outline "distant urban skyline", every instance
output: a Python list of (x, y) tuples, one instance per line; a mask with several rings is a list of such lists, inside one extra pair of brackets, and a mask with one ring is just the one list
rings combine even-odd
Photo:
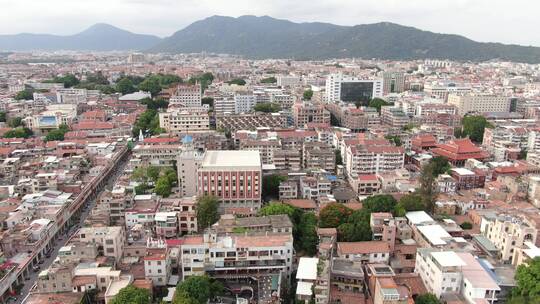
[(151, 34), (163, 37), (168, 36), (196, 21), (214, 15), (220, 15), (237, 17), (243, 15), (267, 15), (296, 22), (325, 22), (343, 25), (354, 25), (387, 21), (440, 33), (458, 34), (477, 41), (540, 46), (540, 36), (533, 34), (533, 29), (540, 28), (540, 21), (533, 12), (540, 11), (540, 2), (529, 0), (514, 0), (509, 7), (508, 1), (500, 0), (415, 0), (404, 2), (392, 0), (301, 0), (292, 2), (284, 0), (268, 1), (231, 1), (203, 0), (194, 2), (167, 0), (97, 0), (93, 1), (67, 0), (36, 1), (30, 0), (0, 0), (0, 34), (35, 33), (42, 33), (66, 35), (77, 33), (96, 23), (107, 23), (136, 33)]

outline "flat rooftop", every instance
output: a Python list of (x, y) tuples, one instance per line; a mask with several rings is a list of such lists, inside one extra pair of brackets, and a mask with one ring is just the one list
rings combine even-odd
[(206, 152), (202, 163), (202, 167), (221, 167), (225, 168), (232, 167), (257, 167), (260, 171), (261, 165), (260, 153), (257, 151), (249, 151), (226, 150), (222, 151), (208, 151)]
[(445, 251), (441, 252), (432, 252), (431, 254), (434, 259), (443, 267), (450, 267), (465, 266), (467, 265), (455, 252), (451, 251)]

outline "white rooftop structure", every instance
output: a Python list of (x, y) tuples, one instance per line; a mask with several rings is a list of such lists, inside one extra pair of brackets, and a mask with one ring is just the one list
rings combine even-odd
[(429, 243), (435, 246), (445, 245), (448, 243), (443, 239), (451, 239), (452, 237), (446, 230), (439, 225), (437, 224), (432, 224), (434, 225), (429, 225), (419, 226), (417, 227), (420, 232)]
[(524, 242), (524, 245), (529, 248), (527, 249), (523, 249), (523, 252), (531, 259), (533, 259), (537, 257), (540, 257), (540, 247), (539, 249), (536, 245), (531, 242)]
[(299, 264), (296, 276), (297, 281), (298, 280), (316, 280), (317, 276), (317, 270), (318, 258), (315, 258), (301, 257), (299, 261)]
[(472, 171), (468, 169), (464, 168), (452, 168), (451, 170), (455, 172), (460, 175), (474, 175), (476, 174)]
[(431, 254), (433, 258), (437, 261), (437, 263), (443, 267), (451, 267), (464, 266), (467, 264), (453, 251), (443, 251), (441, 252), (432, 252)]
[(141, 100), (145, 98), (151, 98), (151, 94), (148, 92), (139, 91), (134, 93), (124, 95), (119, 98), (119, 101), (126, 101)]
[(207, 167), (217, 168), (219, 167), (225, 169), (233, 167), (240, 167), (244, 168), (249, 167), (256, 167), (259, 171), (261, 167), (261, 162), (260, 155), (259, 151), (250, 151), (228, 150), (222, 150), (218, 151), (206, 151), (202, 164), (202, 168)]
[(303, 295), (308, 296), (312, 295), (312, 287), (313, 283), (309, 282), (300, 281), (297, 283), (296, 294), (299, 295)]
[(429, 223), (433, 223), (435, 222), (432, 217), (428, 215), (425, 211), (411, 211), (406, 213), (406, 217), (411, 224), (416, 225), (424, 224)]

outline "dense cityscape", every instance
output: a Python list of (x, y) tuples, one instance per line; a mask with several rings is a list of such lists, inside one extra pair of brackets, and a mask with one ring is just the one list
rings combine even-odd
[(31, 51), (0, 53), (0, 303), (53, 303), (141, 303), (203, 304), (208, 303), (253, 303), (338, 304), (537, 303), (540, 292), (540, 65), (505, 61), (462, 62), (447, 60), (373, 60), (349, 58), (321, 60), (249, 59), (242, 56), (208, 53), (176, 54), (127, 52)]

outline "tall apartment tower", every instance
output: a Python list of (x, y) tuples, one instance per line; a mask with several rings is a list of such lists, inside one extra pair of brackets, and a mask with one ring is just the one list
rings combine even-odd
[(202, 103), (201, 101), (202, 97), (202, 90), (200, 84), (190, 85), (192, 84), (178, 84), (174, 93), (169, 100), (169, 106), (174, 107), (184, 108), (195, 107), (201, 107)]
[(405, 74), (402, 72), (383, 72), (382, 77), (383, 75), (383, 91), (384, 95), (391, 93), (400, 93), (405, 91)]
[(341, 74), (332, 74), (327, 77), (326, 84), (326, 92), (327, 102), (341, 102), (354, 103), (358, 101), (364, 102), (366, 107), (372, 98), (383, 96), (383, 79), (360, 79), (355, 77), (345, 76)]
[(178, 156), (177, 161), (177, 168), (179, 184), (180, 190), (183, 197), (188, 197), (197, 195), (197, 181), (196, 176), (198, 168), (201, 164), (203, 160), (204, 156), (204, 152), (197, 149), (192, 145), (190, 136), (186, 136), (183, 140), (182, 150)]

